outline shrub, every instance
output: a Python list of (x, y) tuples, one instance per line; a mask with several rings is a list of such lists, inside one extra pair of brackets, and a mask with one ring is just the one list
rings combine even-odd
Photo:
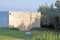
[(11, 30), (19, 31), (19, 29), (17, 28), (8, 28)]
[(35, 27), (30, 30), (30, 31), (35, 30), (40, 30), (40, 27)]

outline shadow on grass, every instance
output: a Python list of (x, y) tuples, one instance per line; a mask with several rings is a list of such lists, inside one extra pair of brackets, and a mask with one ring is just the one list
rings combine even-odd
[(14, 30), (16, 31), (12, 30), (8, 29), (10, 28), (6, 29), (8, 28), (0, 28), (0, 35), (3, 36), (3, 39), (5, 35), (6, 36), (14, 38), (26, 38), (27, 36), (26, 37), (25, 32), (18, 31)]

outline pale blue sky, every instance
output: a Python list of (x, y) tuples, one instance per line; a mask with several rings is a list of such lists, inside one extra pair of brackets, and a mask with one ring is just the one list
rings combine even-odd
[(37, 10), (39, 6), (44, 4), (47, 3), (49, 5), (53, 4), (57, 1), (55, 0), (0, 0), (0, 11), (7, 11), (11, 10), (20, 11), (37, 11)]
[(7, 26), (8, 24), (8, 12), (9, 10), (22, 11), (31, 11), (36, 12), (39, 6), (40, 6), (47, 3), (50, 7), (51, 4), (53, 4), (57, 1), (55, 0), (0, 0), (0, 27), (3, 23), (3, 26)]

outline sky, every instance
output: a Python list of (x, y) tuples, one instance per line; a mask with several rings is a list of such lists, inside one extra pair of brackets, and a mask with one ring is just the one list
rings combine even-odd
[(55, 4), (56, 0), (0, 0), (0, 27), (3, 23), (3, 26), (7, 26), (8, 24), (8, 18), (9, 20), (8, 15), (8, 13), (9, 9), (11, 11), (27, 11), (32, 12), (30, 11), (36, 12), (39, 6), (43, 5), (47, 3), (49, 7), (51, 4)]
[(33, 11), (33, 12), (37, 11), (38, 7), (47, 3), (49, 7), (52, 3), (53, 4), (57, 1), (55, 0), (0, 0), (0, 11), (7, 11), (11, 10), (14, 11)]

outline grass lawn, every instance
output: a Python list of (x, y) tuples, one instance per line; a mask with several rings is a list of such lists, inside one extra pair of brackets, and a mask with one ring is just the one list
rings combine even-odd
[(0, 40), (60, 40), (60, 33), (58, 33), (51, 31), (45, 31), (47, 30), (43, 31), (41, 30), (39, 31), (31, 31), (32, 34), (28, 36), (28, 35), (25, 34), (25, 32), (13, 30), (11, 30), (8, 28), (0, 28)]

